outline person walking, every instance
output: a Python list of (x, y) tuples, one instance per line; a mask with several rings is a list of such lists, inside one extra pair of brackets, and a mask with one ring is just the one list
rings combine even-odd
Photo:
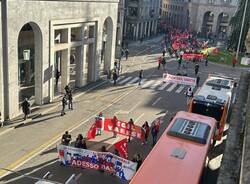
[(82, 134), (78, 134), (78, 135), (75, 142), (75, 147), (78, 148), (83, 148), (83, 146), (82, 142), (83, 138)]
[(68, 132), (67, 130), (63, 135), (61, 141), (62, 144), (68, 146), (71, 140), (71, 136)]
[(153, 141), (152, 146), (154, 146), (156, 144), (157, 140), (158, 131), (155, 123), (153, 121), (151, 129), (151, 133)]
[(69, 91), (68, 96), (68, 108), (72, 110), (73, 110), (73, 98), (72, 93), (73, 92)]
[(145, 138), (143, 144), (145, 143), (146, 144), (147, 144), (150, 131), (150, 128), (147, 121), (143, 124), (142, 128), (144, 132), (144, 136), (145, 134), (144, 138)]
[(131, 118), (128, 123), (129, 125), (129, 136), (128, 141), (129, 143), (131, 139), (132, 129), (133, 131), (134, 122), (132, 118)]
[(166, 52), (166, 48), (164, 48), (162, 52), (162, 56), (165, 57)]
[(129, 55), (129, 51), (128, 48), (126, 48), (125, 53), (126, 60), (127, 60)]
[(98, 116), (97, 115), (95, 119), (96, 131), (96, 135), (101, 135), (103, 124), (104, 118), (102, 114), (102, 112), (100, 112)]
[(116, 128), (118, 126), (116, 125), (118, 121), (118, 119), (115, 115), (112, 120), (113, 126), (113, 138), (116, 138), (117, 136)]
[(162, 57), (159, 57), (158, 60), (158, 70), (160, 70), (161, 62), (162, 64)]
[(205, 55), (205, 66), (208, 66), (208, 55)]
[(141, 85), (141, 83), (143, 76), (143, 70), (140, 70), (139, 73), (139, 81), (138, 85)]
[(55, 75), (56, 81), (56, 86), (58, 86), (58, 82), (60, 77), (60, 73), (58, 69), (56, 69), (56, 77)]
[(195, 65), (195, 73), (196, 77), (199, 71), (199, 64), (197, 62)]
[(196, 88), (197, 86), (198, 88), (200, 79), (199, 75), (196, 77)]
[(113, 73), (113, 81), (114, 81), (113, 85), (116, 85), (116, 82), (118, 78), (118, 76), (115, 70)]
[(166, 70), (165, 66), (166, 64), (166, 60), (163, 56), (161, 63), (163, 68), (164, 73)]
[(70, 91), (70, 89), (69, 85), (66, 85), (64, 89), (65, 91), (65, 93), (67, 96)]
[(193, 96), (193, 92), (192, 87), (189, 87), (186, 93), (187, 103), (188, 106), (189, 102)]
[(21, 107), (22, 105), (22, 110), (24, 114), (24, 119), (25, 121), (28, 117), (29, 112), (30, 114), (30, 103), (29, 103), (27, 98), (24, 98), (26, 99), (22, 102)]
[(180, 55), (180, 58), (178, 60), (178, 69), (182, 68), (181, 67), (182, 61), (182, 55)]
[(65, 94), (62, 99), (62, 105), (61, 116), (64, 116), (66, 114), (65, 111), (65, 106), (67, 105), (67, 101), (66, 94)]
[(236, 55), (234, 54), (233, 58), (232, 59), (232, 67), (234, 68), (237, 63)]

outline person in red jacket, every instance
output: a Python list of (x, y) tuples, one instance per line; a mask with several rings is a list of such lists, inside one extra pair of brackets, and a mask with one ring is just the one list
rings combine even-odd
[(118, 119), (115, 115), (112, 120), (113, 126), (113, 137), (116, 138), (117, 134), (117, 132), (115, 132), (116, 125), (118, 121)]
[(237, 63), (236, 55), (234, 55), (232, 59), (232, 63), (233, 69)]
[(142, 128), (145, 134), (143, 135), (145, 135), (144, 138), (145, 138), (143, 143), (142, 144), (144, 144), (144, 143), (147, 144), (148, 139), (150, 131), (150, 128), (147, 121), (143, 124)]

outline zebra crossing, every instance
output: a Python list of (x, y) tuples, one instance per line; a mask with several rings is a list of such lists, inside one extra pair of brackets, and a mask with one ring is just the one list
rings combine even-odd
[[(141, 89), (145, 89), (159, 91), (173, 92), (177, 94), (181, 94), (185, 93), (190, 86), (173, 83), (163, 82), (163, 80), (159, 78), (155, 79), (142, 79), (141, 84)], [(129, 76), (127, 77), (119, 78), (117, 81), (117, 85), (123, 85), (127, 86), (132, 85), (138, 85), (139, 79), (139, 77), (135, 77)]]

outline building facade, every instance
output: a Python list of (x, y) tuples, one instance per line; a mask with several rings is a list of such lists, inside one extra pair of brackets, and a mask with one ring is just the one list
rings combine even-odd
[(238, 4), (238, 0), (192, 0), (189, 4), (189, 17), (190, 23), (189, 28), (194, 31), (201, 33), (203, 36), (207, 36), (212, 35), (220, 39), (224, 39), (228, 36), (229, 36), (231, 30), (230, 29), (229, 24), (230, 20), (236, 11)]
[(173, 27), (177, 28), (184, 29), (188, 28), (189, 22), (189, 17), (188, 0), (162, 0), (161, 9), (161, 24), (164, 28), (169, 27)]
[(125, 3), (126, 14), (125, 17), (124, 37), (127, 39), (132, 40), (137, 40), (142, 38), (146, 38), (156, 34), (157, 32), (157, 27), (159, 18), (160, 4), (160, 0), (126, 0)]
[(27, 97), (31, 102), (39, 105), (50, 102), (55, 98), (64, 93), (64, 88), (68, 83), (73, 88), (82, 87), (91, 82), (97, 81), (101, 75), (112, 68), (115, 56), (116, 35), (118, 4), (119, 0), (95, 0), (89, 1), (85, 0), (49, 1), (8, 0), (4, 1), (0, 1), (1, 10), (0, 39), (0, 108), (2, 119), (10, 119), (21, 113), (20, 104)]

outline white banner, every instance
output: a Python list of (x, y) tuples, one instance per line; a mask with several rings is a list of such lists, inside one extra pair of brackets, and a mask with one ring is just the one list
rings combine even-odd
[(57, 147), (60, 161), (66, 166), (78, 167), (82, 168), (86, 168), (98, 170), (102, 170), (107, 172), (112, 173), (117, 176), (121, 179), (125, 181), (131, 180), (135, 173), (137, 164), (133, 162), (117, 156), (111, 153), (107, 152), (98, 152), (90, 150), (76, 148), (62, 145), (58, 145)]
[(185, 85), (196, 86), (196, 78), (193, 78), (184, 76), (180, 76), (172, 75), (164, 73), (163, 76), (164, 82), (168, 82), (172, 83), (181, 84)]

